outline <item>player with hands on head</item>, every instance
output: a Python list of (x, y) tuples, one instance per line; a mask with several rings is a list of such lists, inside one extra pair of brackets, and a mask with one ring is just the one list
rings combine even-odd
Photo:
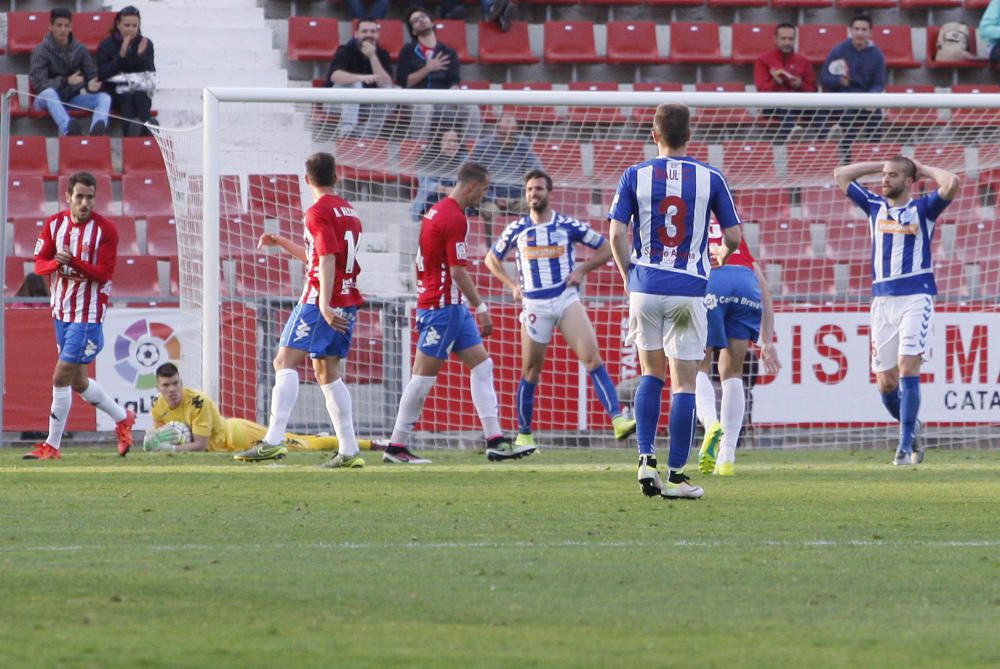
[[(601, 358), (594, 329), (580, 300), (578, 290), (587, 274), (607, 262), (611, 256), (611, 248), (606, 239), (584, 223), (555, 211), (549, 202), (553, 186), (551, 176), (540, 170), (532, 170), (524, 178), (524, 193), (529, 213), (508, 224), (485, 258), (485, 265), (511, 292), (516, 300), (522, 303), (521, 326), (522, 374), (517, 391), (517, 414), (519, 427), (515, 446), (536, 446), (532, 425), (535, 395), (546, 353), (554, 329), (558, 328), (569, 346), (587, 370), (597, 395), (612, 422), (616, 439), (623, 440), (635, 431), (635, 421), (623, 416), (615, 387)], [(517, 277), (512, 277), (501, 262), (511, 250), (517, 248)], [(575, 262), (573, 249), (578, 242), (595, 251), (585, 262)]]
[[(883, 162), (860, 162), (838, 167), (833, 171), (837, 185), (868, 217), (872, 244), (871, 365), (883, 403), (892, 417), (900, 423), (900, 434), (893, 465), (919, 464), (925, 455), (918, 445), (920, 394), (920, 370), (922, 362), (930, 360), (933, 325), (934, 299), (937, 291), (933, 268), (932, 245), (937, 219), (958, 193), (959, 178), (947, 170), (923, 165), (901, 154)], [(914, 184), (921, 179), (931, 179), (939, 185), (936, 190), (915, 198), (911, 195)], [(857, 182), (864, 176), (881, 173), (881, 194), (876, 193)]]

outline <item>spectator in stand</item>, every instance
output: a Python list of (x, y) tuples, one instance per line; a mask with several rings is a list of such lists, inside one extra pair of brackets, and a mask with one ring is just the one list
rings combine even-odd
[[(352, 40), (338, 47), (327, 73), (325, 86), (352, 88), (392, 88), (391, 62), (389, 53), (378, 44), (379, 26), (374, 18), (366, 17), (358, 21)], [(346, 104), (341, 106), (341, 121), (337, 133), (338, 138), (357, 133), (364, 137), (377, 136), (390, 109), (388, 105), (368, 105)], [(358, 127), (363, 111), (365, 120), (359, 132)]]
[[(460, 81), (460, 62), (456, 51), (437, 39), (433, 22), (425, 9), (415, 8), (408, 13), (406, 21), (412, 41), (401, 49), (396, 69), (396, 81), (399, 87), (417, 89), (457, 89)], [(411, 137), (430, 139), (432, 119), (441, 122), (442, 117), (450, 118), (454, 122), (456, 116), (461, 115), (467, 138), (474, 139), (478, 138), (480, 123), (479, 109), (475, 105), (460, 107), (436, 105), (416, 105), (411, 108)]]
[(386, 17), (390, 4), (390, 0), (373, 0), (369, 3), (364, 0), (347, 0), (346, 4), (353, 19), (360, 19), (369, 17), (375, 19), (382, 19)]
[(447, 196), (457, 183), (455, 177), (459, 168), (467, 159), (467, 152), (462, 144), (460, 134), (455, 128), (447, 127), (440, 132), (434, 145), (417, 160), (418, 182), (418, 190), (410, 209), (411, 218), (416, 222), (420, 221), (424, 213), (440, 200)]
[[(979, 37), (989, 48), (989, 59), (991, 64), (1000, 64), (1000, 0), (990, 0), (978, 26), (978, 33)], [(983, 53), (982, 47), (980, 47), (980, 54)]]
[(103, 90), (112, 97), (113, 105), (119, 115), (129, 120), (124, 125), (124, 136), (141, 136), (150, 134), (145, 124), (154, 122), (151, 116), (152, 101), (151, 97), (155, 88), (154, 47), (152, 41), (142, 35), (140, 11), (130, 4), (118, 11), (110, 35), (102, 41), (98, 48), (97, 58), (98, 76), (103, 82)]
[[(776, 28), (774, 37), (775, 48), (760, 55), (755, 63), (755, 86), (759, 92), (818, 92), (817, 82), (811, 65), (806, 57), (795, 52), (796, 26), (790, 23), (780, 23)], [(781, 124), (777, 135), (780, 140), (794, 141), (805, 130), (799, 121), (807, 122), (813, 116), (811, 110), (791, 109), (765, 109), (764, 114)]]
[[(849, 23), (850, 37), (833, 48), (824, 63), (821, 72), (821, 81), (824, 92), (879, 93), (884, 91), (886, 78), (886, 68), (884, 56), (881, 51), (871, 40), (872, 20), (866, 15), (856, 15)], [(830, 129), (828, 140), (833, 141), (844, 139), (842, 144), (849, 144), (852, 137), (863, 136), (866, 141), (879, 141), (881, 133), (879, 128), (883, 114), (879, 108), (833, 110), (828, 114)]]
[(81, 135), (82, 131), (79, 121), (71, 119), (63, 103), (94, 110), (90, 128), (90, 135), (103, 135), (107, 133), (108, 116), (111, 105), (111, 97), (102, 92), (97, 70), (86, 48), (74, 39), (72, 32), (72, 11), (61, 7), (50, 10), (49, 34), (31, 53), (29, 76), (32, 88), (38, 95), (33, 105), (36, 110), (47, 111), (56, 124), (61, 135)]
[(532, 149), (529, 141), (518, 133), (518, 123), (513, 115), (505, 114), (498, 119), (494, 134), (483, 139), (474, 147), (471, 160), (485, 166), (491, 175), (490, 189), (486, 200), (482, 203), (480, 211), (485, 221), (490, 222), (499, 215), (523, 215), (525, 211), (525, 202), (523, 196), (523, 184), (524, 176), (531, 171), (543, 169), (542, 163)]
[(516, 2), (513, 0), (481, 0), (482, 15), (485, 22), (494, 22), (498, 24), (502, 32), (509, 32), (516, 8)]

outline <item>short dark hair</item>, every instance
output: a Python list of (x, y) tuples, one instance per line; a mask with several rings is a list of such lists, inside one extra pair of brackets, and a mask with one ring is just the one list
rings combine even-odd
[(797, 31), (797, 26), (789, 22), (783, 22), (776, 25), (775, 30), (775, 34), (776, 36), (779, 30), (785, 28), (792, 29), (793, 31)]
[(116, 14), (109, 31), (112, 36), (119, 31), (118, 25), (122, 18), (129, 16), (134, 16), (139, 20), (141, 26), (141, 18), (140, 11), (135, 6), (129, 5), (119, 10)]
[(890, 158), (887, 162), (897, 163), (903, 166), (904, 177), (908, 176), (916, 180), (917, 178), (917, 170), (916, 165), (913, 160), (908, 157), (901, 155), (897, 155)]
[(179, 370), (175, 364), (171, 362), (166, 362), (156, 368), (155, 373), (157, 378), (171, 378), (179, 375)]
[(690, 109), (684, 104), (673, 103), (671, 104), (662, 104), (657, 107), (653, 123), (656, 131), (662, 139), (666, 141), (668, 146), (675, 148), (685, 145), (690, 139)]
[(524, 183), (526, 186), (528, 182), (534, 179), (543, 178), (545, 179), (547, 189), (550, 193), (553, 189), (553, 182), (551, 177), (547, 173), (540, 169), (534, 169), (527, 173), (524, 178)]
[(375, 24), (378, 28), (378, 20), (373, 17), (369, 15), (367, 15), (358, 19), (356, 25), (354, 29), (355, 31), (363, 23), (370, 23)]
[(489, 173), (487, 168), (478, 163), (469, 161), (462, 164), (458, 170), (457, 179), (458, 183), (467, 183), (471, 182), (486, 183), (489, 179)]
[(72, 21), (72, 12), (70, 9), (63, 7), (58, 7), (50, 10), (50, 25), (54, 23), (58, 19), (66, 19)]
[(67, 189), (67, 194), (72, 194), (77, 183), (94, 188), (95, 194), (96, 196), (97, 188), (97, 182), (95, 177), (91, 173), (82, 171), (73, 174), (69, 177)]
[(852, 17), (847, 25), (852, 27), (854, 23), (860, 21), (866, 22), (870, 30), (873, 24), (872, 20), (870, 16), (865, 14), (857, 14)]
[(318, 187), (331, 187), (335, 185), (336, 181), (336, 163), (333, 155), (326, 152), (318, 152), (311, 155), (305, 163), (306, 171), (312, 185)]
[(423, 13), (430, 16), (430, 13), (424, 8), (420, 6), (414, 6), (407, 11), (406, 16), (406, 27), (411, 38), (415, 38), (416, 36), (411, 23), (411, 17), (417, 13)]

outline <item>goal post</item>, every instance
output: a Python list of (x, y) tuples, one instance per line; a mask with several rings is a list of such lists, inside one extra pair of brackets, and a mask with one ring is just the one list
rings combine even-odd
[[(309, 152), (328, 150), (338, 159), (338, 188), (359, 211), (366, 232), (361, 247), (362, 289), (370, 305), (346, 366), (361, 436), (387, 437), (412, 356), (415, 297), (412, 264), (419, 224), (412, 215), (449, 184), (458, 160), (503, 143), (481, 141), (496, 134), (500, 118), (516, 118), (516, 135), (555, 179), (554, 206), (607, 235), (606, 211), (623, 168), (656, 154), (650, 138), (652, 110), (659, 103), (682, 102), (693, 109), (690, 155), (721, 169), (733, 191), (748, 240), (776, 297), (778, 348), (785, 368), (775, 379), (756, 374), (749, 419), (757, 445), (863, 447), (890, 443), (893, 431), (868, 372), (869, 249), (865, 219), (833, 184), (833, 167), (853, 160), (883, 160), (899, 153), (960, 174), (963, 188), (939, 220), (934, 251), (939, 275), (934, 360), (925, 367), (924, 419), (938, 446), (993, 444), (1000, 402), (994, 388), (1000, 381), (1000, 321), (996, 296), (1000, 286), (1000, 245), (992, 220), (1000, 190), (1000, 94), (817, 94), (476, 90), (219, 88), (204, 89), (204, 121), (197, 129), (155, 129), (166, 157), (176, 211), (182, 306), (198, 311), (201, 323), (200, 382), (230, 413), (266, 421), (273, 358), (282, 322), (301, 288), (302, 264), (254, 247), (262, 231), (301, 236), (301, 214), (311, 203), (300, 177)], [(496, 178), (491, 203), (470, 215), (471, 271), (479, 289), (493, 305), (499, 331), (484, 342), (494, 360), (504, 430), (516, 429), (513, 395), (520, 373), (518, 307), (480, 262), (503, 226), (522, 212), (518, 192), (520, 174)], [(611, 445), (609, 425), (581, 367), (556, 334), (542, 376), (535, 416), (542, 443)], [(581, 294), (623, 404), (629, 405), (638, 367), (635, 352), (623, 342), (627, 303), (614, 267), (607, 265), (588, 275)], [(478, 431), (465, 372), (449, 362), (432, 393), (418, 428), (424, 446), (472, 444)], [(307, 389), (292, 420), (296, 430), (329, 431), (319, 397)], [(784, 127), (769, 110), (797, 110), (799, 122)], [(453, 156), (445, 149), (445, 133), (455, 131), (460, 149)], [(846, 110), (879, 110), (875, 120)], [(346, 113), (349, 105), (361, 105), (360, 115)], [(424, 134), (414, 130), (429, 117)], [(921, 181), (917, 194), (933, 186)]]

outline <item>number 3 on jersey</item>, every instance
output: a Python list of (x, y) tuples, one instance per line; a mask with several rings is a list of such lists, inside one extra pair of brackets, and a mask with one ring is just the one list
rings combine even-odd
[(667, 196), (660, 202), (659, 213), (665, 216), (664, 226), (658, 230), (658, 238), (665, 247), (675, 247), (680, 245), (686, 237), (686, 226), (687, 206), (685, 201), (677, 196)]

